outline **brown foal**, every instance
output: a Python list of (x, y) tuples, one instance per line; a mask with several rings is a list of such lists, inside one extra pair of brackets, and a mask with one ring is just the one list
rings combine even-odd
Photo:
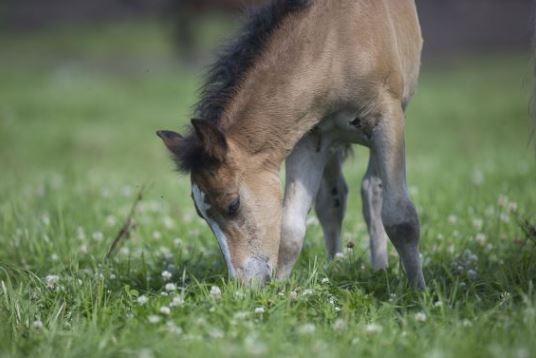
[[(252, 14), (242, 34), (222, 55), (213, 67), (203, 91), (191, 132), (185, 136), (169, 131), (158, 132), (182, 170), (191, 173), (192, 195), (199, 214), (207, 222), (217, 238), (231, 275), (246, 283), (264, 282), (273, 275), (283, 279), (289, 275), (303, 244), (307, 211), (314, 205), (324, 232), (328, 255), (333, 256), (340, 248), (341, 225), (346, 204), (347, 188), (341, 169), (345, 148), (354, 142), (370, 148), (369, 165), (362, 185), (363, 211), (369, 230), (372, 266), (376, 271), (387, 267), (387, 236), (391, 240), (398, 252), (411, 285), (416, 288), (425, 288), (419, 254), (419, 220), (406, 188), (404, 136), (405, 119), (404, 111), (415, 90), (419, 73), (422, 39), (414, 0), (276, 0)], [(283, 200), (280, 191), (279, 168), (286, 159), (286, 186)]]

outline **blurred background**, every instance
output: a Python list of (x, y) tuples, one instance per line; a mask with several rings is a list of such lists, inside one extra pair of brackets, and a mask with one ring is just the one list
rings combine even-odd
[[(148, 182), (159, 188), (168, 188), (175, 197), (178, 190), (187, 195), (187, 185), (176, 186), (171, 163), (154, 133), (158, 129), (180, 129), (188, 122), (205, 69), (224, 40), (232, 37), (246, 8), (259, 4), (264, 0), (2, 0), (0, 4), (0, 158), (4, 173), (0, 179), (3, 195), (17, 195), (23, 183), (35, 183), (57, 175), (78, 185), (135, 186)], [(408, 130), (409, 174), (418, 185), (435, 185), (446, 178), (441, 165), (458, 157), (459, 177), (469, 176), (476, 170), (503, 179), (507, 166), (525, 163), (531, 158), (528, 104), (531, 74), (530, 55), (534, 6), (530, 0), (417, 0), (425, 41), (423, 68), (420, 86), (409, 112)], [(348, 174), (356, 183), (360, 179), (365, 161), (358, 160), (349, 165)], [(456, 182), (452, 176), (446, 185), (454, 186)], [(180, 182), (185, 185), (188, 179), (181, 177)]]
[[(207, 18), (217, 16), (231, 22), (246, 9), (261, 4), (267, 0), (98, 0), (91, 1), (77, 0), (51, 0), (46, 2), (38, 0), (3, 0), (0, 10), (0, 26), (3, 31), (13, 33), (49, 30), (53, 28), (86, 24), (90, 25), (129, 21), (159, 21), (166, 29), (169, 40), (176, 48), (179, 56), (190, 57), (193, 51), (199, 50), (202, 44), (199, 32)], [(418, 7), (424, 34), (426, 39), (425, 58), (479, 51), (526, 51), (530, 42), (533, 28), (532, 24), (533, 4), (532, 0), (474, 0), (470, 1), (458, 0), (445, 1), (439, 0), (417, 0)]]

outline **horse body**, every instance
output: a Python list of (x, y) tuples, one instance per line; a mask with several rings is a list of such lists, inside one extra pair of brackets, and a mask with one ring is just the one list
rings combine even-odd
[[(422, 42), (414, 0), (275, 0), (271, 10), (282, 14), (263, 43), (262, 50), (241, 74), (240, 80), (219, 110), (217, 121), (193, 120), (194, 133), (186, 138), (172, 132), (160, 132), (161, 137), (183, 166), (192, 160), (192, 155), (184, 156), (184, 151), (195, 151), (195, 161), (204, 163), (191, 168), (192, 185), (201, 195), (194, 197), (197, 208), (203, 207), (202, 215), (218, 238), (231, 273), (246, 282), (267, 280), (276, 268), (278, 277), (287, 278), (302, 247), (307, 212), (314, 205), (323, 228), (329, 256), (333, 256), (340, 248), (340, 234), (348, 190), (341, 170), (345, 147), (352, 142), (370, 147), (369, 166), (362, 185), (363, 211), (369, 230), (373, 269), (384, 269), (387, 264), (387, 235), (398, 250), (411, 284), (416, 287), (425, 287), (418, 254), (419, 226), (416, 211), (407, 194), (405, 179), (404, 136), (404, 110), (414, 92), (419, 71)], [(279, 168), (286, 158), (286, 187), (283, 201), (279, 192)]]

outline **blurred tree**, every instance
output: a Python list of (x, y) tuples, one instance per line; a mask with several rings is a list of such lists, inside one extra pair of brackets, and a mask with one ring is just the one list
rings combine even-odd
[(243, 10), (266, 2), (269, 0), (167, 0), (164, 13), (168, 20), (172, 22), (173, 26), (173, 36), (179, 57), (185, 61), (190, 62), (195, 60), (199, 49), (195, 32), (195, 24), (199, 19), (200, 15), (215, 11), (219, 12), (234, 13), (243, 12)]

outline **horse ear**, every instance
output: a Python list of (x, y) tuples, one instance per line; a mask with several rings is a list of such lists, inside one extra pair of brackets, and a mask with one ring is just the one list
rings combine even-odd
[(223, 162), (226, 156), (228, 147), (227, 142), (225, 136), (221, 130), (213, 123), (206, 120), (196, 119), (191, 120), (192, 125), (204, 148), (207, 154), (213, 158)]
[(163, 141), (166, 146), (171, 153), (177, 154), (179, 151), (179, 146), (183, 139), (183, 136), (178, 133), (172, 131), (164, 130), (160, 130), (155, 133), (163, 140)]

